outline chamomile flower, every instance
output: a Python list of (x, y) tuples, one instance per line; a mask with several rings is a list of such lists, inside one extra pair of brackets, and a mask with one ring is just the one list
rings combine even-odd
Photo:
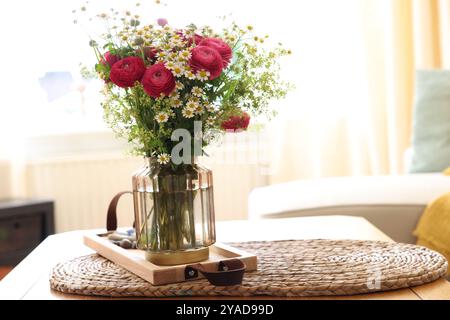
[(199, 104), (197, 101), (189, 100), (186, 104), (185, 110), (186, 109), (188, 109), (194, 111), (196, 110)]
[(195, 96), (191, 96), (189, 100), (195, 103), (200, 103), (200, 98)]
[(167, 33), (171, 33), (173, 31), (171, 26), (167, 24), (162, 28), (162, 31), (166, 33), (167, 35)]
[(184, 43), (181, 39), (174, 39), (172, 38), (170, 42), (170, 45), (173, 47), (181, 47), (185, 44)]
[(178, 64), (175, 64), (173, 68), (171, 70), (174, 76), (179, 77), (181, 77), (185, 72), (185, 71), (184, 67)]
[(208, 103), (204, 105), (206, 106), (205, 107), (208, 112), (214, 112), (215, 110), (215, 108), (213, 104), (209, 103)]
[(196, 77), (197, 75), (197, 79), (202, 81), (206, 81), (208, 80), (210, 76), (210, 72), (209, 72), (205, 70), (200, 70), (199, 72), (198, 70)]
[(191, 91), (191, 94), (197, 97), (201, 97), (203, 94), (203, 89), (196, 86), (194, 86)]
[(157, 156), (157, 161), (159, 164), (163, 164), (164, 165), (169, 163), (170, 161), (170, 155), (166, 153), (163, 153)]
[(182, 106), (182, 101), (178, 98), (180, 97), (174, 97), (176, 98), (171, 98), (170, 102), (171, 106), (171, 107), (176, 108), (178, 108)]
[(204, 113), (204, 108), (201, 104), (197, 104), (197, 105), (194, 111), (196, 114), (200, 114), (200, 115)]
[(181, 82), (176, 82), (176, 89), (179, 90), (183, 90), (184, 88), (184, 84)]
[(163, 60), (163, 59), (167, 58), (167, 52), (163, 51), (159, 51), (156, 55), (156, 56), (159, 60)]
[(191, 80), (194, 80), (198, 77), (190, 70), (186, 70), (185, 73), (185, 77)]
[(160, 112), (155, 116), (155, 120), (159, 123), (164, 123), (168, 121), (169, 117), (170, 116), (166, 113), (164, 112)]
[(169, 61), (165, 63), (165, 67), (170, 70), (174, 70), (173, 69), (176, 65), (173, 61)]
[(178, 92), (176, 91), (178, 90), (173, 90), (169, 95), (170, 98), (172, 99), (179, 98), (180, 96)]
[(184, 35), (189, 36), (194, 36), (196, 32), (196, 30), (194, 29), (188, 29), (184, 31)]
[(187, 62), (186, 60), (179, 56), (174, 60), (177, 62), (181, 64), (183, 64)]
[(216, 118), (210, 117), (206, 120), (206, 124), (210, 126), (214, 126), (215, 124), (215, 119)]
[[(169, 52), (172, 52), (170, 51), (174, 48), (169, 44), (171, 43), (167, 43), (161, 46), (162, 50)], [(168, 53), (167, 56), (169, 55)]]
[(182, 113), (183, 117), (188, 118), (190, 118), (194, 117), (194, 110), (188, 109), (189, 108), (184, 108), (182, 111)]
[(236, 42), (236, 37), (233, 35), (229, 35), (225, 37), (225, 39), (227, 42), (232, 44)]
[(177, 59), (178, 55), (174, 52), (170, 52), (169, 54), (168, 52), (167, 58), (168, 60), (173, 62)]
[(191, 57), (191, 52), (188, 50), (181, 50), (183, 51), (179, 52), (179, 56), (183, 61), (186, 60), (190, 59)]

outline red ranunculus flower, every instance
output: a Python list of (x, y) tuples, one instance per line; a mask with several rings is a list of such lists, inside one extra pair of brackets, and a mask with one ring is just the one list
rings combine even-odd
[[(156, 55), (158, 51), (153, 47), (152, 47), (147, 46), (143, 48), (143, 50), (144, 56), (147, 60), (152, 62), (156, 56)], [(143, 55), (142, 54), (142, 49), (139, 49), (136, 51), (139, 56)]]
[(201, 36), (197, 34), (195, 34), (195, 35), (189, 38), (188, 41), (188, 46), (190, 46), (194, 43), (197, 47), (199, 45), (204, 38), (204, 37)]
[(200, 70), (207, 70), (210, 74), (210, 81), (220, 76), (222, 72), (223, 68), (223, 63), (222, 58), (220, 54), (216, 49), (206, 46), (198, 46), (192, 49), (192, 55), (189, 63), (195, 73)]
[(171, 71), (165, 67), (163, 63), (157, 63), (147, 68), (141, 81), (145, 91), (148, 95), (154, 98), (160, 97), (161, 93), (167, 96), (175, 89), (176, 84), (175, 79)]
[(247, 129), (249, 125), (250, 121), (250, 117), (246, 112), (242, 112), (241, 116), (237, 115), (232, 116), (227, 120), (223, 122), (222, 121), (221, 127), (223, 130), (235, 132), (243, 131)]
[(195, 45), (199, 45), (199, 43), (205, 38), (197, 34), (194, 34), (194, 36), (187, 37), (183, 32), (183, 31), (180, 30), (176, 32), (176, 34), (182, 37), (184, 41), (187, 41), (187, 45), (190, 47), (194, 43)]
[(110, 72), (110, 80), (115, 84), (120, 87), (124, 88), (133, 87), (137, 81), (141, 80), (142, 77), (145, 71), (145, 65), (143, 60), (139, 57), (131, 56), (120, 60), (113, 65)]
[(100, 63), (104, 64), (108, 63), (111, 68), (116, 62), (120, 60), (120, 57), (114, 54), (112, 54), (108, 51), (103, 55), (104, 59), (101, 60)]
[(205, 38), (198, 44), (201, 46), (207, 46), (216, 49), (222, 57), (223, 61), (223, 67), (226, 68), (230, 62), (232, 58), (232, 50), (229, 45), (222, 40), (223, 39), (215, 38)]

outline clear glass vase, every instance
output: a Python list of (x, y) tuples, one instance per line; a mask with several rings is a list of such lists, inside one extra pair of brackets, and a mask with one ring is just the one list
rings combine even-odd
[(215, 243), (215, 225), (212, 171), (194, 161), (191, 165), (183, 164), (178, 166), (166, 165), (161, 165), (153, 158), (146, 158), (146, 164), (132, 176), (135, 219), (135, 224), (138, 248), (146, 251), (146, 259), (158, 265), (170, 265), (190, 263), (205, 260), (209, 257), (209, 246)]

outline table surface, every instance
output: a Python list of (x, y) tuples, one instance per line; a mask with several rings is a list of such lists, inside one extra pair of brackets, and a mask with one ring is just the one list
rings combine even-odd
[[(389, 237), (363, 218), (344, 216), (323, 216), (319, 217), (308, 217), (251, 221), (229, 221), (217, 223), (217, 240), (221, 242), (244, 241), (302, 239), (349, 239), (393, 241)], [(50, 236), (43, 242), (0, 282), (0, 300), (17, 299), (109, 299), (89, 296), (81, 296), (58, 293), (49, 288), (49, 275), (53, 266), (59, 262), (83, 255), (92, 254), (92, 250), (83, 245), (82, 236), (87, 231), (74, 231)], [(416, 287), (387, 292), (350, 296), (328, 297), (302, 297), (297, 299), (408, 299), (414, 300), (427, 299), (450, 299), (450, 283), (443, 278), (432, 283)], [(189, 299), (230, 299), (226, 297), (193, 297)], [(263, 297), (256, 297), (260, 299), (287, 299), (285, 298)]]

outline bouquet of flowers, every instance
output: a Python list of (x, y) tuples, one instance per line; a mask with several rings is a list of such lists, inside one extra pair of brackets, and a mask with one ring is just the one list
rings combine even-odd
[[(149, 164), (133, 177), (136, 228), (139, 248), (151, 251), (150, 261), (158, 261), (158, 252), (205, 248), (215, 242), (213, 190), (211, 171), (192, 162), (195, 157), (203, 154), (203, 148), (222, 131), (236, 132), (246, 130), (250, 122), (250, 117), (265, 114), (269, 116), (273, 114), (269, 107), (270, 100), (284, 97), (291, 85), (280, 80), (279, 58), (291, 53), (280, 45), (270, 48), (266, 47), (267, 37), (254, 35), (252, 26), (241, 28), (234, 24), (218, 33), (208, 26), (201, 27), (191, 24), (183, 28), (171, 27), (165, 19), (158, 19), (155, 24), (142, 24), (139, 16), (127, 12), (120, 19), (116, 10), (96, 16), (107, 25), (107, 32), (90, 42), (98, 61), (95, 67), (98, 76), (104, 80), (103, 103), (105, 119), (112, 129), (135, 146), (135, 152), (150, 159)], [(180, 135), (175, 134), (180, 129), (190, 137), (189, 148), (183, 148), (177, 153)]]
[(207, 132), (201, 138), (202, 147), (206, 146), (220, 130), (237, 131), (246, 130), (250, 121), (250, 117), (265, 113), (271, 116), (274, 112), (268, 109), (270, 100), (284, 97), (291, 85), (279, 80), (279, 58), (291, 53), (279, 45), (270, 49), (265, 47), (268, 36), (259, 37), (254, 34), (252, 26), (241, 28), (234, 24), (218, 33), (208, 26), (198, 27), (193, 24), (181, 29), (170, 26), (165, 19), (158, 19), (156, 24), (142, 24), (139, 16), (126, 12), (122, 18), (118, 18), (118, 11), (110, 14), (100, 14), (96, 16), (108, 26), (107, 31), (98, 39), (91, 39), (90, 44), (94, 49), (98, 62), (95, 67), (99, 77), (105, 81), (103, 106), (106, 121), (117, 134), (126, 138), (135, 145), (135, 150), (139, 154), (154, 158), (161, 164), (169, 164), (171, 156), (171, 151), (177, 142), (172, 140), (173, 131), (177, 129), (187, 129), (194, 137), (194, 122), (201, 122), (202, 132)]

